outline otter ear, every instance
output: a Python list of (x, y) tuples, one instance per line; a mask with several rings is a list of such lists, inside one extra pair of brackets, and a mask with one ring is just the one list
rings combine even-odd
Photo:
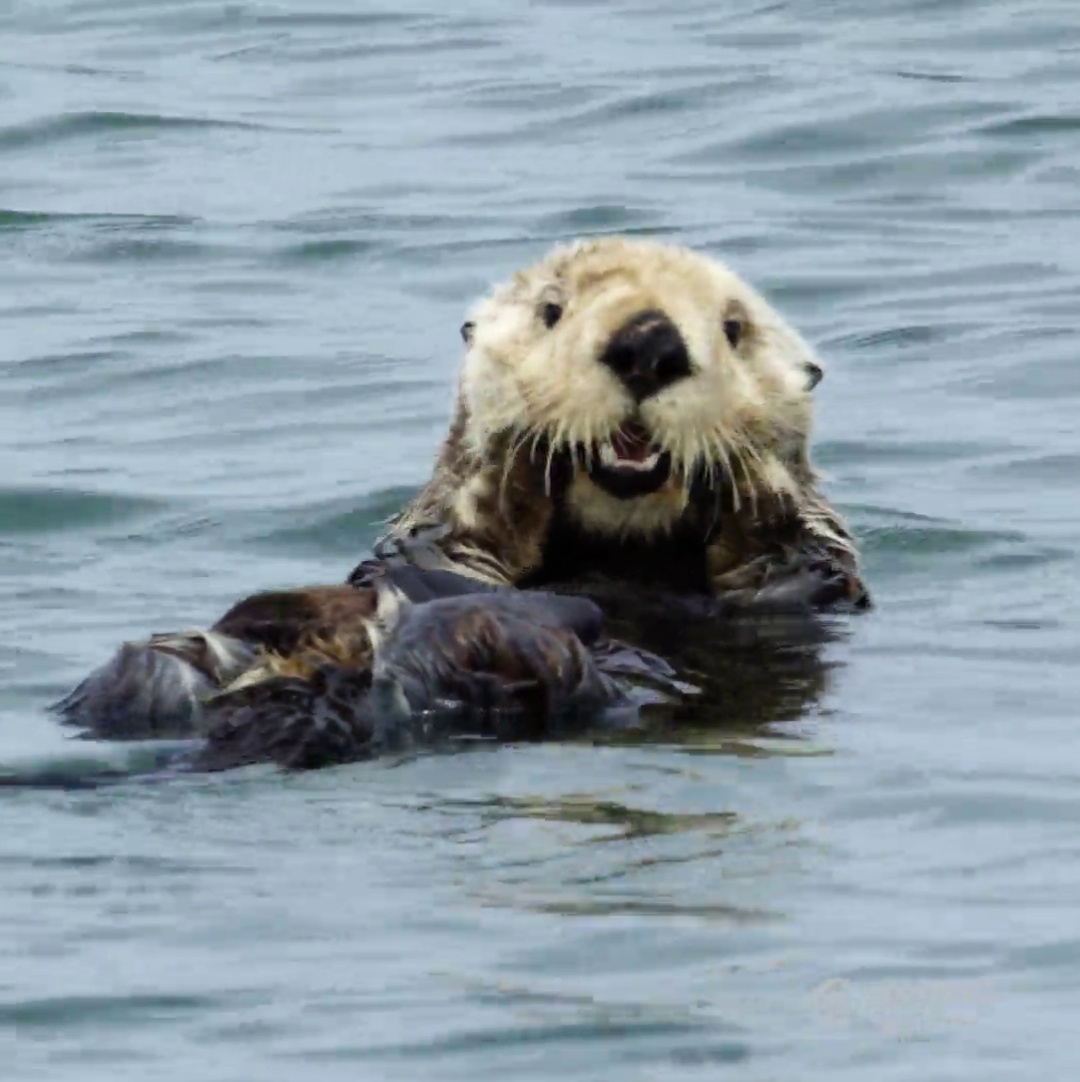
[(460, 334), (463, 341), (467, 346), (472, 344), (475, 327), (474, 321), (467, 321), (460, 326)]
[(818, 364), (814, 362), (806, 362), (804, 366), (808, 382), (808, 390), (813, 390), (820, 383), (824, 376), (824, 369)]

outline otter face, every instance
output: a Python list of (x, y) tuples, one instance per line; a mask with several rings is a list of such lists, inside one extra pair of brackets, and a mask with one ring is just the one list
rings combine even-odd
[(468, 349), (461, 382), (471, 451), (489, 458), (494, 447), (510, 448), (503, 454), (542, 454), (549, 468), (554, 455), (565, 457), (573, 466), (566, 504), (590, 529), (617, 534), (671, 529), (686, 507), (695, 481), (725, 494), (732, 505), (796, 493), (806, 472), (812, 389), (823, 372), (811, 349), (759, 294), (719, 262), (683, 248), (620, 238), (600, 238), (557, 248), (541, 262), (513, 277), (474, 307), (463, 330)]

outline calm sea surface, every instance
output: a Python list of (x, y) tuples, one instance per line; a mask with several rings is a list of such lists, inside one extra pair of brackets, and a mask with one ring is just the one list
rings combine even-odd
[(42, 708), (126, 637), (207, 622), (239, 595), (262, 587), (341, 580), (425, 473), (448, 416), (464, 306), (492, 282), (577, 233), (633, 232), (686, 242), (722, 257), (767, 292), (819, 348), (831, 367), (819, 392), (818, 459), (860, 536), (879, 608), (828, 649), (828, 680), (773, 729), (698, 730), (677, 745), (526, 747), (285, 777), (269, 771), (89, 790), (0, 788), (0, 1076), (11, 1081), (471, 1079), (1021, 1080), (1073, 1078), (1080, 1053), (1080, 576), (1080, 11), (1072, 0), (568, 2), (226, 3), (198, 0), (6, 0), (0, 9), (0, 773), (135, 767), (150, 750), (68, 744)]

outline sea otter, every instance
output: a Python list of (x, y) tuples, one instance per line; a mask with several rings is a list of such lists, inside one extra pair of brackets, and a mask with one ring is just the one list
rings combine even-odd
[(450, 426), (430, 479), (345, 584), (258, 594), (239, 602), (208, 631), (158, 636), (127, 646), (56, 707), (66, 720), (97, 736), (206, 733), (197, 764), (211, 769), (264, 760), (311, 767), (371, 755), (403, 732), (491, 733), (510, 738), (547, 735), (556, 717), (589, 715), (625, 697), (620, 674), (636, 669), (661, 682), (679, 683), (660, 656), (603, 635), (601, 613), (587, 596), (621, 612), (639, 596), (665, 611), (706, 613), (716, 626), (729, 626), (755, 614), (868, 606), (850, 531), (821, 494), (809, 453), (813, 397), (824, 368), (809, 346), (761, 295), (719, 261), (685, 247), (606, 236), (562, 245), (479, 301), (460, 330), (466, 347)]

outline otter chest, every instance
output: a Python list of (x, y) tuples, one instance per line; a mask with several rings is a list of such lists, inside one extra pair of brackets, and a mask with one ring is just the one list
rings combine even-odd
[(545, 543), (542, 567), (520, 585), (527, 587), (536, 587), (588, 577), (599, 576), (680, 593), (708, 593), (704, 542), (698, 530), (684, 530), (653, 539), (600, 537), (586, 532), (574, 523), (560, 518), (553, 523)]

